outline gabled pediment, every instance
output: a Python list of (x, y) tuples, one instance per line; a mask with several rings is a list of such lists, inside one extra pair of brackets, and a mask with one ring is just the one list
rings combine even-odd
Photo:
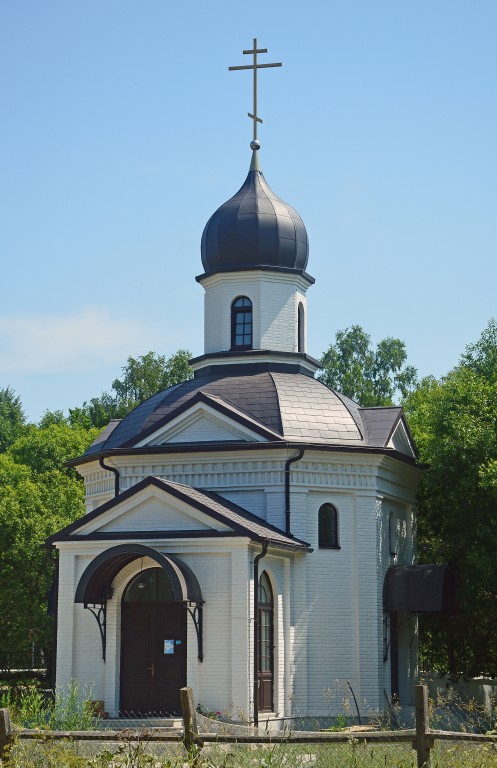
[(149, 485), (129, 496), (86, 522), (82, 521), (80, 526), (73, 531), (74, 535), (102, 534), (124, 532), (128, 533), (136, 531), (138, 537), (141, 531), (155, 531), (161, 533), (184, 531), (185, 532), (228, 532), (234, 530), (227, 525), (215, 520), (187, 503), (171, 496), (168, 492), (153, 485)]
[(413, 442), (408, 430), (407, 425), (403, 417), (401, 417), (393, 430), (387, 445), (387, 447), (392, 448), (402, 453), (416, 458), (417, 456), (416, 450)]
[(160, 446), (177, 443), (262, 442), (282, 438), (278, 434), (220, 397), (200, 392), (194, 397), (163, 420), (152, 433), (136, 444), (136, 447)]
[(111, 500), (80, 518), (46, 540), (47, 546), (62, 541), (97, 538), (106, 539), (158, 539), (233, 536), (248, 538), (253, 541), (264, 542), (283, 548), (306, 551), (308, 544), (285, 533), (254, 514), (213, 492), (199, 489), (160, 478), (149, 476)]

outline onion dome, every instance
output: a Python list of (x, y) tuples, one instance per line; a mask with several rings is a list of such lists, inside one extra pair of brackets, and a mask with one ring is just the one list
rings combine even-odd
[(202, 262), (206, 274), (262, 268), (291, 270), (304, 273), (308, 259), (308, 238), (304, 224), (298, 212), (273, 193), (260, 170), (256, 149), (254, 149), (250, 170), (244, 183), (238, 192), (212, 215), (204, 229), (201, 247)]

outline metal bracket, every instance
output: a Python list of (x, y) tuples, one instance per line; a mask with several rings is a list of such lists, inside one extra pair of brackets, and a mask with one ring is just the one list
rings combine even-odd
[(198, 646), (198, 658), (200, 662), (203, 662), (203, 609), (201, 603), (196, 603), (193, 608), (189, 605), (186, 605), (187, 610), (192, 618), (196, 630)]
[(90, 611), (95, 618), (100, 632), (102, 647), (102, 657), (105, 663), (106, 659), (106, 618), (107, 602), (106, 600), (99, 604), (94, 604), (91, 606), (85, 603), (84, 607)]

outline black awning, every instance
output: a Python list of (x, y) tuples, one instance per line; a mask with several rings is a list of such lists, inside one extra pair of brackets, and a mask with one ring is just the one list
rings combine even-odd
[(397, 566), (390, 566), (386, 572), (383, 589), (383, 610), (388, 611), (407, 611), (415, 613), (452, 613), (460, 611), (457, 589), (457, 573), (456, 568), (453, 564), (437, 565), (425, 564), (427, 565)]
[(170, 579), (175, 601), (195, 604), (199, 605), (203, 603), (201, 590), (197, 578), (191, 569), (177, 557), (170, 554), (160, 552), (152, 547), (140, 544), (126, 544), (112, 547), (99, 555), (87, 566), (80, 579), (75, 593), (75, 602), (90, 605), (103, 604), (109, 598), (112, 581), (121, 570), (132, 561), (144, 557), (148, 557), (154, 560), (167, 574)]

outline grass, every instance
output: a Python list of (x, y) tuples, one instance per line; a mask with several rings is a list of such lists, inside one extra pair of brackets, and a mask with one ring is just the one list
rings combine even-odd
[(45, 692), (36, 687), (18, 687), (10, 689), (0, 696), (0, 707), (9, 708), (12, 721), (18, 728), (30, 728), (52, 730), (92, 730), (95, 726), (94, 708), (91, 699), (91, 689), (80, 690), (78, 683), (72, 682), (68, 687), (57, 689), (53, 698), (49, 697)]
[[(17, 738), (10, 749), (8, 768), (417, 768), (416, 754), (409, 743), (366, 744), (360, 737), (360, 732), (351, 736), (349, 742), (337, 744), (295, 744), (289, 743), (266, 745), (208, 744), (201, 750), (186, 753), (181, 742), (173, 743), (148, 742), (145, 730), (139, 739), (127, 739), (124, 735), (122, 742), (108, 746), (103, 732), (101, 742), (55, 741), (43, 736), (35, 741)], [(82, 691), (74, 683), (64, 690), (59, 689), (52, 700), (34, 686), (17, 688), (0, 697), (0, 706), (9, 707), (15, 727), (70, 731), (95, 729), (94, 704), (91, 700), (91, 690)], [(430, 721), (432, 728), (443, 728), (450, 724), (451, 730), (487, 732), (495, 725), (495, 709), (490, 712), (472, 702), (462, 703), (451, 694), (430, 704)], [(495, 743), (483, 744), (436, 741), (431, 754), (432, 768), (497, 768), (497, 737)], [(334, 728), (343, 728), (346, 720), (338, 718)], [(378, 727), (390, 725), (377, 721)]]
[[(51, 743), (47, 740), (39, 742), (18, 741), (11, 750), (8, 768), (227, 768), (416, 768), (416, 753), (407, 745), (392, 744), (382, 745), (368, 745), (356, 740), (344, 745), (295, 745), (287, 744), (252, 748), (234, 745), (224, 746), (212, 745), (190, 755), (186, 754), (180, 744), (158, 747), (154, 755), (145, 742), (125, 742), (114, 750), (104, 750), (93, 756), (83, 753), (80, 745), (68, 743)], [(497, 749), (492, 745), (477, 746), (438, 742), (432, 753), (432, 768), (497, 768)]]

